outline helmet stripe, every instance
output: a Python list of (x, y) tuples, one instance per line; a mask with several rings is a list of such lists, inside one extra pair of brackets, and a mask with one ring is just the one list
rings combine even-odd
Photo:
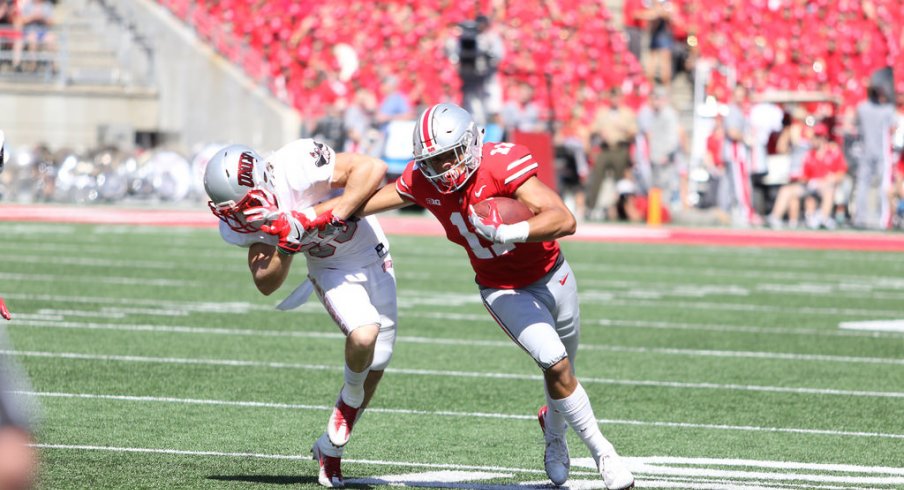
[(429, 152), (434, 143), (433, 142), (431, 136), (430, 130), (432, 114), (437, 106), (432, 106), (425, 111), (421, 124), (422, 140), (424, 143), (425, 149)]

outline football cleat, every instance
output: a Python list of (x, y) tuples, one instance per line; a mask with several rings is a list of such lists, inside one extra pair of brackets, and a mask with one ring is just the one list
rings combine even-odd
[(633, 475), (618, 454), (610, 454), (612, 455), (603, 456), (599, 462), (598, 468), (608, 490), (624, 490), (633, 489), (635, 485), (635, 481)]
[(339, 488), (344, 487), (344, 482), (341, 470), (341, 458), (324, 455), (320, 449), (318, 440), (312, 448), (312, 455), (314, 460), (318, 461), (319, 465), (319, 470), (318, 481), (322, 486), (332, 488)]
[(353, 426), (359, 412), (359, 408), (355, 408), (348, 405), (343, 401), (340, 393), (340, 396), (328, 421), (328, 436), (332, 444), (337, 447), (343, 447), (348, 443)]
[(548, 411), (548, 407), (544, 405), (538, 410), (538, 421), (543, 432), (546, 443), (544, 458), (545, 472), (554, 485), (559, 486), (565, 483), (568, 479), (570, 467), (570, 460), (566, 438), (564, 434), (557, 436), (547, 434), (545, 425), (545, 418)]

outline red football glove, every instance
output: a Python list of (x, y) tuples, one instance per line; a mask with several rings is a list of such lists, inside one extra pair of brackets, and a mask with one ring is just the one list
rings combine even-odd
[(274, 221), (279, 217), (278, 205), (275, 196), (270, 192), (264, 189), (256, 188), (249, 192), (243, 200), (242, 214), (243, 214), (247, 223), (254, 223), (258, 222), (267, 223)]
[(11, 315), (5, 304), (5, 303), (2, 297), (0, 297), (0, 316), (7, 320), (11, 320)]
[(319, 215), (315, 219), (311, 220), (309, 226), (304, 227), (307, 229), (316, 228), (321, 231), (325, 231), (329, 227), (336, 228), (340, 228), (346, 225), (345, 221), (333, 215), (332, 210), (329, 210)]
[(303, 240), (306, 229), (310, 228), (310, 221), (302, 214), (294, 211), (290, 214), (280, 213), (276, 219), (269, 224), (265, 224), (260, 227), (262, 232), (279, 237), (279, 241), (277, 248), (279, 252), (288, 255), (292, 255), (299, 252), (303, 245)]

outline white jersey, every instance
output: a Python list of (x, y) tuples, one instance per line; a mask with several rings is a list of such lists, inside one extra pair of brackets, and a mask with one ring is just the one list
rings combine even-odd
[[(271, 166), (273, 179), (271, 186), (281, 212), (300, 211), (341, 194), (343, 189), (332, 189), (330, 185), (335, 167), (335, 151), (328, 146), (310, 139), (299, 139), (286, 145), (268, 157), (263, 163)], [(306, 257), (308, 269), (326, 267), (343, 269), (364, 267), (385, 257), (389, 251), (388, 241), (375, 217), (371, 216), (365, 218), (348, 220), (346, 228), (328, 235), (321, 235), (306, 241), (302, 251)], [(254, 243), (278, 244), (277, 237), (261, 232), (238, 233), (221, 221), (220, 234), (227, 243), (248, 248)]]

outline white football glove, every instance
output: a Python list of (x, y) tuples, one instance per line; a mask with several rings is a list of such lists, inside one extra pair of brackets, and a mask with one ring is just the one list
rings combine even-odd
[(477, 234), (489, 241), (497, 243), (518, 243), (526, 241), (530, 231), (530, 227), (528, 221), (523, 221), (512, 224), (504, 224), (494, 202), (491, 202), (491, 208), (488, 216), (481, 218), (475, 212), (473, 206), (469, 206), (469, 219)]

